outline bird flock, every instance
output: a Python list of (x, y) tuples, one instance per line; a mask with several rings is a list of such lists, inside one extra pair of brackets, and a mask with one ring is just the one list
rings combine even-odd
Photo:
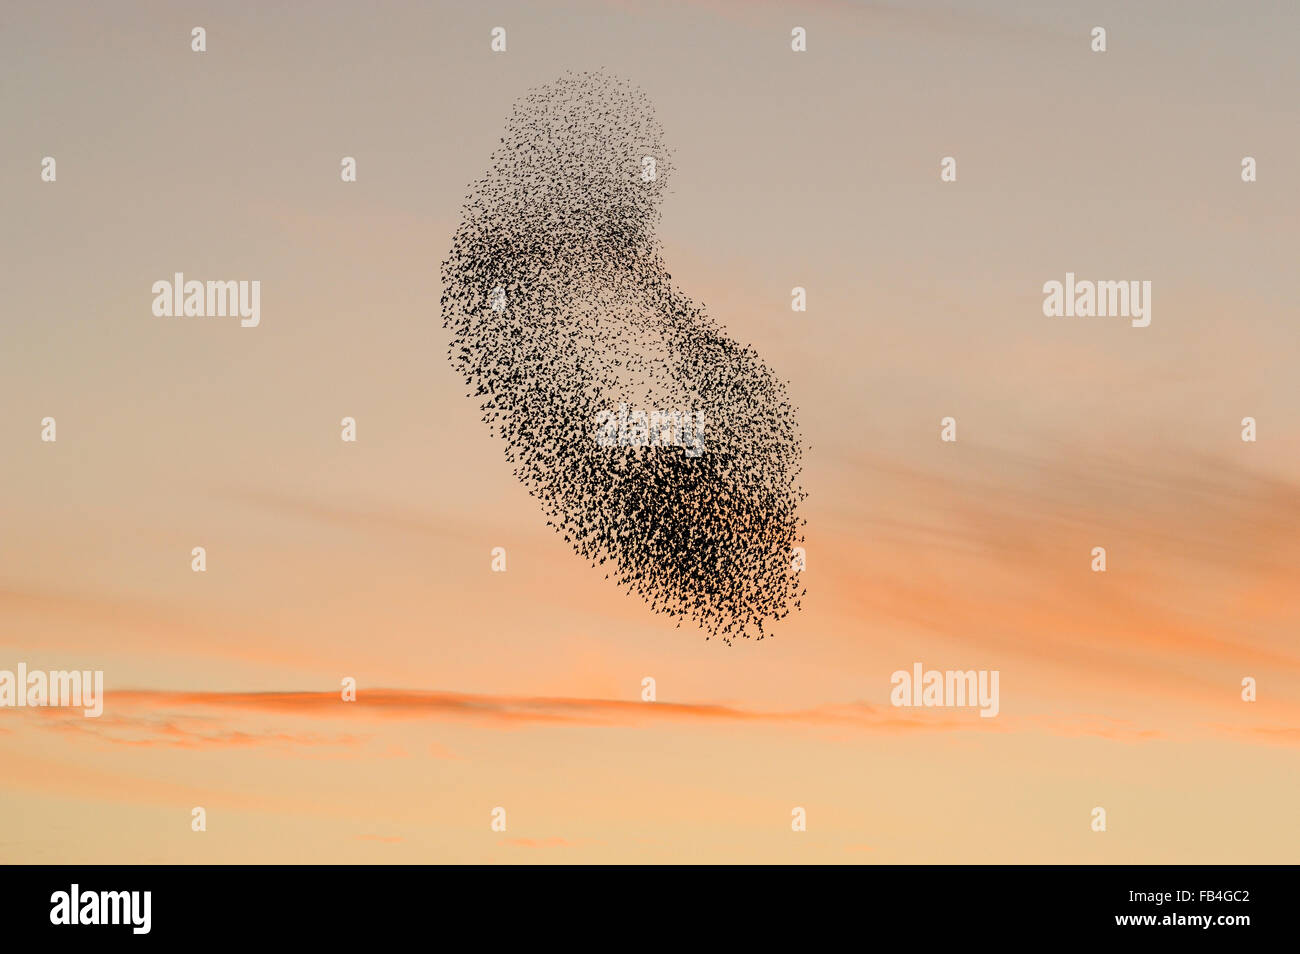
[[(452, 366), (464, 379), (518, 477), (576, 553), (660, 613), (696, 623), (710, 638), (759, 637), (800, 606), (804, 519), (796, 511), (806, 495), (798, 481), (803, 450), (786, 388), (750, 347), (740, 345), (671, 281), (655, 230), (672, 160), (645, 94), (623, 80), (600, 71), (568, 74), (518, 99), (486, 173), (472, 185), (442, 271), (442, 314)], [(694, 453), (670, 442), (598, 440), (599, 423), (622, 405), (624, 414), (694, 415), (702, 424)]]

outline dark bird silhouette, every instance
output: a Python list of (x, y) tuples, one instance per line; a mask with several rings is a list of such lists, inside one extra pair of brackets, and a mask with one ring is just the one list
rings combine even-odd
[[(598, 72), (567, 75), (519, 99), (486, 174), (472, 186), (443, 271), (443, 325), (453, 335), (447, 355), (482, 408), (483, 419), (504, 442), (507, 460), (567, 543), (594, 566), (611, 562), (609, 578), (646, 601), (653, 611), (692, 621), (729, 643), (735, 636), (764, 636), (764, 626), (799, 608), (802, 595), (793, 550), (803, 543), (799, 475), (802, 447), (786, 389), (751, 348), (739, 345), (671, 282), (654, 229), (672, 161), (646, 97), (623, 81)], [(620, 407), (692, 415), (704, 423), (694, 448), (675, 443), (601, 442), (598, 422)], [(654, 177), (643, 176), (644, 157), (654, 157)]]

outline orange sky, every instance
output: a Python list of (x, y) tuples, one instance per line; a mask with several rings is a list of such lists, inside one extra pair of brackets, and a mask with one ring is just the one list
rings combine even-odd
[[(1248, 23), (1213, 4), (1011, 4), (736, 4), (569, 3), (566, 16), (523, 5), (287, 4), (257, 11), (156, 3), (69, 13), (19, 1), (0, 32), (0, 101), (9, 135), (0, 159), (0, 256), (10, 264), (0, 336), (0, 440), (7, 449), (0, 519), (0, 667), (104, 669), (107, 699), (99, 721), (59, 711), (0, 710), (0, 862), (349, 861), (1292, 862), (1300, 845), (1293, 807), (1300, 788), (1300, 441), (1294, 289), (1300, 137), (1292, 117), (1297, 11), (1280, 5)], [(728, 647), (656, 616), (572, 556), (519, 485), (446, 362), (437, 277), (466, 187), (483, 169), (516, 96), (570, 68), (613, 67), (648, 93), (675, 153), (661, 231), (673, 280), (788, 381), (806, 439), (807, 598), (771, 639)], [(195, 277), (262, 281), (261, 327), (152, 319), (150, 285), (180, 269)], [(1154, 282), (1153, 324), (1043, 318), (1041, 285), (1064, 274)], [(913, 666), (1001, 671), (1001, 714), (889, 707), (890, 673)], [(1089, 53), (1088, 29), (1108, 25), (1110, 52)], [(509, 52), (488, 52), (488, 29), (507, 26)], [(341, 156), (358, 157), (358, 183), (337, 181)], [(209, 52), (189, 52), (189, 27), (208, 28)], [(809, 29), (808, 54), (789, 52), (793, 24)], [(1241, 156), (1259, 158), (1259, 182), (1240, 182)], [(958, 157), (958, 182), (938, 182), (943, 155)], [(789, 311), (792, 286), (808, 288), (808, 313)], [(338, 440), (342, 416), (357, 418), (358, 443)], [(958, 443), (938, 441), (945, 415), (958, 418)], [(43, 155), (58, 158), (58, 182), (39, 181)], [(191, 547), (207, 547), (208, 572), (190, 572)], [(38, 440), (44, 416), (58, 418), (58, 443)], [(1239, 440), (1245, 415), (1259, 420), (1258, 443)], [(494, 546), (508, 549), (507, 573), (489, 571)], [(1095, 805), (1108, 809), (1108, 832), (1089, 831)], [(341, 678), (358, 680), (358, 702), (339, 700)], [(808, 832), (790, 831), (792, 807), (807, 808)], [(1240, 700), (1242, 677), (1258, 679), (1259, 701)], [(193, 806), (207, 808), (208, 831), (189, 830)], [(639, 701), (643, 677), (656, 678), (658, 702)], [(489, 830), (493, 807), (507, 808), (507, 832)], [(1109, 571), (1091, 573), (1091, 547), (1101, 545)]]

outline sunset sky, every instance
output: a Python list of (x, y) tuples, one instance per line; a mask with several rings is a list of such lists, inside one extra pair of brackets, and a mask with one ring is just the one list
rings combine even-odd
[[(0, 258), (5, 262), (0, 330), (0, 669), (103, 669), (106, 711), (0, 709), (0, 863), (830, 862), (1295, 863), (1300, 838), (1300, 318), (1294, 285), (1300, 243), (1295, 4), (1183, 2), (767, 2), (60, 4), (10, 0), (0, 16)], [(469, 184), (483, 172), (516, 98), (570, 69), (610, 69), (645, 90), (675, 154), (660, 232), (673, 281), (787, 381), (805, 440), (807, 597), (769, 639), (727, 645), (651, 612), (573, 555), (519, 483), (446, 360), (438, 275)], [(198, 279), (262, 281), (261, 322), (153, 318), (151, 284), (180, 271)], [(1000, 670), (1000, 714), (890, 706), (890, 674), (919, 662), (929, 669)], [(1152, 321), (1044, 318), (1042, 285), (1070, 271), (1088, 279), (1152, 281)], [(357, 157), (358, 182), (340, 182), (341, 157)], [(489, 51), (491, 27), (508, 29), (507, 53)], [(939, 182), (941, 157), (957, 158), (957, 182)], [(1108, 52), (1089, 50), (1092, 27), (1108, 28)], [(807, 287), (808, 312), (791, 312), (791, 287)], [(491, 548), (507, 549), (508, 572), (491, 573)], [(793, 26), (807, 28), (808, 52), (790, 51)], [(957, 443), (939, 441), (944, 416), (957, 418)], [(340, 441), (342, 417), (357, 419), (357, 443)], [(40, 181), (42, 157), (57, 158), (57, 182)], [(1258, 182), (1241, 181), (1242, 157), (1257, 158)], [(342, 678), (358, 680), (358, 702), (340, 701)], [(207, 29), (207, 53), (190, 51), (193, 26)], [(1091, 572), (1094, 546), (1107, 548), (1107, 573)], [(190, 571), (194, 546), (207, 548), (207, 572)], [(1240, 440), (1244, 416), (1258, 420), (1258, 441)], [(190, 831), (192, 807), (206, 808), (207, 831)], [(57, 419), (57, 443), (40, 441), (44, 417)], [(1258, 702), (1241, 700), (1242, 678), (1258, 680)], [(1106, 808), (1108, 831), (1090, 830), (1093, 807)], [(793, 807), (807, 810), (808, 831), (791, 831)], [(657, 680), (657, 702), (640, 701), (645, 676)], [(507, 809), (507, 831), (489, 829), (494, 807)]]

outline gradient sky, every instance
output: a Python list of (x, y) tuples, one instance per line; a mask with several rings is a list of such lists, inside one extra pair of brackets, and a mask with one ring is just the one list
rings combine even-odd
[[(0, 862), (816, 861), (821, 862), (1294, 862), (1300, 849), (1300, 425), (1295, 264), (1299, 245), (1298, 8), (1291, 2), (649, 3), (195, 3), (53, 4), (11, 0), (0, 14), (0, 262), (0, 444), (6, 448), (0, 504), (0, 667), (104, 669), (107, 710), (98, 721), (61, 711), (0, 710)], [(567, 69), (611, 68), (647, 92), (675, 155), (660, 233), (673, 280), (788, 381), (806, 441), (808, 597), (772, 638), (728, 647), (664, 620), (575, 558), (519, 484), (446, 361), (437, 276), (469, 184), (483, 171), (516, 97)], [(151, 285), (178, 270), (194, 278), (262, 281), (262, 324), (153, 319)], [(889, 707), (889, 676), (912, 667), (1001, 670), (1001, 715)], [(1152, 325), (1044, 318), (1041, 287), (1065, 275), (1153, 282)], [(343, 676), (359, 680), (359, 702), (337, 702)], [(507, 27), (509, 52), (489, 52), (489, 29)], [(939, 442), (939, 419), (957, 417), (958, 443)], [(343, 155), (358, 158), (358, 183), (338, 181)], [(1089, 30), (1106, 26), (1110, 51), (1090, 53)], [(1090, 572), (1092, 546), (1108, 548), (1108, 573)], [(792, 286), (808, 288), (808, 313), (789, 310)], [(793, 25), (808, 29), (808, 53), (789, 51)], [(944, 155), (958, 158), (958, 182), (938, 181)], [(341, 417), (357, 418), (358, 443), (339, 441)], [(639, 702), (642, 677), (657, 679), (658, 704)], [(58, 418), (58, 443), (39, 441), (44, 416)], [(1257, 157), (1259, 182), (1240, 182), (1244, 155)], [(1259, 702), (1240, 701), (1242, 677), (1258, 679)], [(44, 155), (58, 159), (58, 182), (39, 181)], [(1258, 443), (1240, 441), (1242, 417), (1258, 419)], [(508, 549), (508, 572), (489, 572), (494, 546)], [(790, 832), (791, 807), (807, 809), (808, 832)], [(190, 548), (203, 545), (209, 571), (190, 572)], [(208, 831), (190, 832), (192, 806), (207, 808)], [(201, 24), (209, 52), (191, 53), (188, 33)], [(1107, 808), (1108, 832), (1088, 828), (1095, 805)], [(488, 828), (496, 805), (508, 810), (506, 833)]]

